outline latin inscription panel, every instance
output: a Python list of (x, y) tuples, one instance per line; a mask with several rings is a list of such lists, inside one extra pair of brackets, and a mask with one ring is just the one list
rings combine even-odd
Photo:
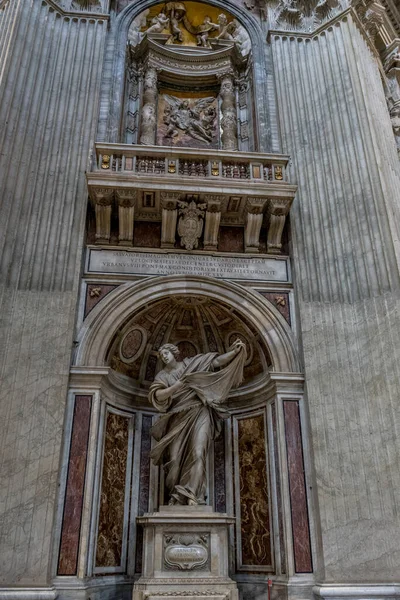
[(288, 281), (288, 272), (287, 259), (248, 256), (222, 256), (166, 252), (151, 252), (127, 251), (108, 249), (89, 249), (87, 268), (87, 273), (95, 273), (133, 275), (202, 275), (216, 278), (261, 281)]

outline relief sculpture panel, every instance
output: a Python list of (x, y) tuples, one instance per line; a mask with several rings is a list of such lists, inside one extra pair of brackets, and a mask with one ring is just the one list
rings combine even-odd
[(164, 146), (191, 147), (218, 147), (217, 122), (218, 124), (217, 100), (216, 96), (210, 95), (203, 97), (194, 97), (181, 92), (179, 97), (166, 93), (162, 93), (159, 98), (158, 113), (157, 144)]

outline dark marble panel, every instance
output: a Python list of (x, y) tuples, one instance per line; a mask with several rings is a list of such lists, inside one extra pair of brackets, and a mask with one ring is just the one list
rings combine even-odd
[(293, 541), (295, 565), (295, 571), (298, 573), (309, 573), (313, 571), (312, 560), (311, 547), (309, 523), (304, 466), (299, 405), (298, 401), (287, 400), (283, 402), (288, 465), (292, 523)]
[(289, 301), (289, 294), (281, 292), (261, 292), (261, 294), (271, 302), (278, 310), (286, 320), (290, 326), (291, 324), (291, 319)]
[(244, 252), (244, 227), (239, 227), (221, 226), (219, 230), (218, 250), (222, 252)]
[(112, 291), (118, 287), (118, 285), (91, 284), (88, 284), (86, 290), (85, 308), (84, 313), (84, 318), (86, 318), (93, 308), (107, 295)]
[(266, 443), (264, 420), (264, 414), (238, 420), (238, 442), (239, 464), (240, 494), (240, 506), (242, 549), (242, 564), (246, 566), (261, 566), (266, 567), (272, 565), (271, 540), (267, 468)]
[(119, 414), (109, 412), (107, 416), (105, 434), (99, 517), (95, 567), (121, 567), (123, 542), (125, 501), (125, 487), (128, 452), (129, 424), (130, 418)]
[[(138, 510), (138, 515), (141, 516), (148, 510), (149, 504), (150, 480), (150, 464), (151, 436), (150, 432), (152, 425), (152, 417), (143, 415), (142, 424), (141, 448), (140, 463), (140, 476), (139, 487)], [(142, 570), (143, 538), (143, 531), (141, 527), (137, 528), (136, 541), (136, 550), (135, 571), (140, 574)]]
[(271, 407), (273, 435), (274, 456), (275, 476), (275, 480), (277, 500), (277, 506), (279, 530), (280, 557), (281, 569), (282, 574), (286, 574), (286, 552), (284, 535), (283, 516), (282, 502), (281, 483), (281, 476), (279, 463), (277, 430), (276, 413), (276, 407), (274, 402)]
[(134, 246), (138, 247), (159, 248), (161, 244), (161, 223), (157, 223), (142, 221), (136, 221), (134, 227)]
[(91, 409), (92, 396), (76, 396), (74, 410), (70, 450), (63, 519), (58, 566), (58, 575), (76, 575), (77, 567), (83, 500), (86, 467)]
[(225, 425), (223, 422), (222, 426), (222, 430), (219, 436), (214, 440), (214, 499), (215, 511), (223, 513), (226, 512), (226, 485), (225, 462)]

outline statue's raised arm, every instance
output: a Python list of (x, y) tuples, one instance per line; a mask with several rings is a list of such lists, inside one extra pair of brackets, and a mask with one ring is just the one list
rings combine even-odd
[(229, 413), (223, 405), (226, 401), (231, 390), (242, 382), (246, 351), (244, 343), (238, 339), (224, 355), (213, 352), (179, 360), (179, 349), (171, 344), (166, 344), (159, 349), (159, 354), (165, 366), (157, 375), (154, 382), (150, 387), (149, 400), (160, 412), (165, 413), (153, 427), (152, 434), (157, 442), (150, 454), (155, 464), (164, 466), (166, 473), (166, 486), (170, 494), (170, 504), (206, 504), (206, 461), (211, 441), (220, 432), (222, 419), (226, 418)]

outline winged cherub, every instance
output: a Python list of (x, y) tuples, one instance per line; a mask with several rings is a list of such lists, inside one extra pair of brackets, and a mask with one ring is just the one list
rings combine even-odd
[(162, 12), (152, 18), (150, 27), (148, 28), (146, 32), (147, 34), (154, 33), (162, 33), (162, 32), (167, 26), (169, 22), (169, 18), (163, 13)]
[(212, 22), (210, 16), (205, 16), (202, 24), (197, 27), (196, 38), (197, 36), (197, 45), (203, 47), (207, 48), (211, 48), (210, 42), (208, 41), (209, 35), (212, 31), (215, 31), (220, 29), (219, 25)]

